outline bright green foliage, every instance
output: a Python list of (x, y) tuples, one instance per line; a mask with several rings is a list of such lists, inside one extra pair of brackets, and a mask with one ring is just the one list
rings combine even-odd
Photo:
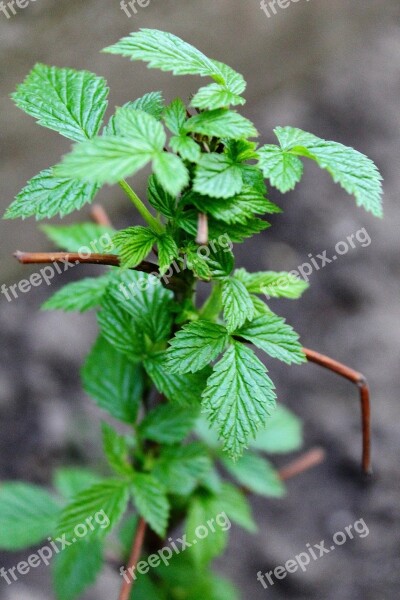
[(0, 484), (0, 509), (1, 513), (0, 548), (7, 550), (17, 550), (35, 545), (44, 539), (52, 532), (59, 515), (60, 507), (52, 495), (45, 490), (34, 485), (10, 482)]
[(92, 223), (81, 223), (77, 224), (64, 226), (44, 225), (40, 228), (54, 244), (60, 248), (69, 252), (96, 253), (113, 253), (113, 246), (111, 238), (115, 231), (110, 227), (102, 226)]
[(68, 312), (84, 312), (99, 306), (107, 290), (110, 280), (108, 276), (93, 278), (85, 278), (77, 282), (68, 284), (56, 293), (41, 306), (45, 310), (62, 310)]
[(69, 499), (73, 497), (82, 491), (101, 481), (99, 475), (88, 469), (76, 467), (66, 467), (57, 469), (54, 475), (54, 486), (56, 489), (64, 498)]
[(250, 446), (260, 451), (271, 453), (284, 453), (298, 450), (302, 444), (302, 428), (301, 421), (291, 412), (283, 406), (278, 405), (275, 411), (268, 420), (265, 429), (260, 430), (257, 435), (255, 440), (250, 440)]
[(157, 236), (150, 228), (146, 228), (141, 226), (137, 226), (126, 229), (119, 232), (113, 237), (113, 242), (119, 250), (119, 254), (121, 258), (121, 266), (128, 268), (133, 268), (140, 264), (148, 255), (151, 251), (157, 240)]
[[(60, 516), (57, 527), (57, 534), (61, 535), (65, 534), (67, 538), (73, 540), (80, 536), (79, 527), (77, 531), (77, 526), (86, 524), (88, 530), (85, 537), (103, 539), (114, 527), (118, 522), (126, 510), (129, 495), (127, 482), (115, 479), (109, 479), (94, 485), (77, 494), (64, 509)], [(93, 528), (87, 526), (86, 519), (94, 518), (98, 513), (102, 513), (102, 510), (108, 518), (109, 524), (106, 520), (103, 526), (99, 524)]]
[(104, 79), (86, 71), (76, 71), (72, 69), (62, 69), (41, 64), (37, 64), (23, 83), (12, 96), (17, 106), (30, 115), (37, 119), (39, 124), (56, 131), (67, 138), (78, 142), (93, 138), (99, 131), (107, 105), (108, 88)]
[(143, 375), (141, 366), (133, 364), (126, 355), (117, 351), (104, 337), (99, 337), (86, 360), (82, 372), (83, 385), (85, 390), (94, 400), (98, 406), (115, 418), (130, 424), (134, 423), (136, 419), (144, 389)]
[(203, 405), (209, 416), (210, 422), (217, 427), (225, 448), (233, 458), (240, 456), (246, 446), (251, 435), (255, 436), (258, 430), (265, 422), (268, 416), (274, 410), (276, 397), (273, 384), (268, 375), (265, 367), (251, 350), (242, 344), (235, 343), (226, 352), (220, 361), (215, 365), (213, 373), (207, 383), (207, 387), (203, 394)]
[(156, 479), (161, 482), (169, 493), (180, 495), (190, 495), (196, 488), (211, 468), (211, 462), (205, 449), (199, 443), (193, 443), (185, 446), (177, 446), (165, 448), (161, 453), (159, 458), (156, 463), (152, 472)]
[(196, 535), (196, 528), (200, 525), (206, 524), (210, 520), (215, 518), (217, 514), (215, 498), (210, 495), (199, 495), (193, 499), (190, 505), (186, 525), (186, 531), (189, 542), (198, 541), (191, 549), (191, 556), (198, 568), (204, 568), (214, 558), (223, 552), (228, 542), (228, 533), (219, 527), (215, 527), (215, 532), (211, 533), (203, 539), (199, 539)]
[(271, 313), (266, 314), (258, 317), (237, 331), (237, 334), (249, 341), (262, 350), (271, 356), (280, 360), (288, 364), (300, 364), (307, 361), (299, 341), (298, 335), (295, 332), (283, 319)]
[(195, 372), (201, 370), (217, 357), (225, 348), (228, 342), (228, 335), (226, 329), (222, 326), (205, 321), (197, 321), (184, 326), (176, 335), (174, 339), (170, 342), (171, 346), (168, 352), (168, 367), (170, 371), (180, 373)]
[(111, 427), (107, 423), (102, 422), (103, 446), (105, 455), (111, 467), (119, 474), (123, 476), (130, 476), (133, 472), (132, 467), (129, 462), (129, 457), (130, 447), (127, 438), (120, 435)]
[(156, 478), (149, 474), (135, 473), (131, 485), (131, 489), (135, 505), (139, 513), (149, 524), (152, 529), (161, 537), (165, 536), (170, 508), (165, 488)]
[(383, 217), (381, 175), (372, 161), (360, 152), (336, 142), (326, 141), (313, 135), (296, 128), (288, 127), (279, 127), (274, 130), (282, 148), (268, 146), (261, 148), (259, 152), (261, 158), (260, 165), (266, 177), (270, 178), (272, 184), (283, 192), (293, 188), (301, 178), (302, 172), (302, 165), (297, 156), (306, 157), (316, 161), (319, 166), (329, 172), (336, 183), (340, 184), (348, 193), (355, 196), (357, 204), (378, 217)]
[(148, 414), (139, 426), (139, 433), (143, 438), (168, 445), (180, 442), (185, 438), (193, 428), (197, 419), (199, 410), (195, 408), (191, 409), (174, 405), (166, 404), (162, 404)]
[(102, 569), (104, 562), (102, 544), (100, 540), (95, 539), (88, 542), (85, 540), (80, 540), (74, 544), (66, 548), (55, 557), (55, 561), (53, 567), (53, 581), (56, 594), (58, 600), (73, 600), (79, 597), (86, 589), (95, 582)]
[(184, 125), (184, 129), (188, 132), (201, 134), (205, 136), (212, 137), (232, 139), (237, 139), (251, 137), (256, 137), (258, 133), (253, 124), (247, 119), (235, 112), (223, 109), (219, 109), (211, 111), (206, 111), (190, 118)]
[(277, 472), (267, 460), (249, 452), (242, 456), (239, 461), (235, 463), (228, 459), (223, 459), (223, 464), (228, 471), (237, 481), (242, 486), (254, 493), (268, 497), (282, 497), (285, 492), (284, 486)]
[(250, 294), (241, 282), (233, 278), (229, 278), (224, 281), (222, 291), (222, 301), (224, 312), (224, 318), (230, 331), (234, 331), (244, 324), (246, 320), (252, 321), (255, 309)]
[(269, 271), (265, 272), (248, 273), (243, 269), (239, 269), (235, 271), (235, 277), (243, 282), (248, 291), (255, 294), (264, 294), (266, 297), (298, 299), (308, 289), (309, 284), (300, 278), (285, 272), (273, 272)]
[(16, 197), (14, 201), (7, 210), (4, 217), (8, 219), (23, 218), (35, 216), (37, 220), (53, 217), (57, 215), (61, 217), (65, 216), (76, 210), (80, 210), (85, 204), (92, 202), (99, 188), (96, 184), (86, 182), (71, 178), (59, 177), (54, 174), (53, 169), (46, 169), (29, 181), (26, 186)]
[[(0, 484), (0, 549), (19, 550), (52, 536), (78, 540), (55, 558), (54, 585), (58, 600), (79, 599), (101, 571), (106, 551), (104, 539), (120, 521), (119, 542), (113, 539), (112, 552), (120, 552), (120, 564), (126, 564), (141, 517), (163, 541), (186, 522), (187, 540), (196, 543), (164, 565), (137, 578), (130, 600), (239, 600), (235, 588), (211, 572), (209, 563), (226, 549), (231, 523), (253, 533), (257, 530), (246, 494), (250, 492), (279, 499), (286, 490), (274, 466), (261, 455), (298, 451), (302, 442), (301, 422), (291, 411), (276, 404), (275, 385), (252, 347), (289, 365), (306, 362), (297, 333), (264, 302), (279, 298), (299, 299), (309, 286), (293, 272), (263, 271), (251, 273), (236, 267), (233, 246), (268, 229), (283, 210), (268, 198), (267, 181), (282, 192), (291, 191), (302, 178), (304, 157), (315, 161), (363, 207), (376, 216), (382, 216), (382, 179), (373, 162), (357, 151), (288, 126), (275, 129), (279, 144), (257, 145), (257, 127), (239, 112), (247, 82), (232, 68), (207, 56), (173, 34), (143, 28), (104, 50), (177, 75), (192, 75), (211, 78), (186, 103), (179, 97), (166, 106), (161, 92), (150, 92), (117, 108), (104, 126), (108, 89), (104, 80), (90, 72), (37, 65), (13, 96), (17, 106), (46, 126), (77, 143), (58, 165), (44, 170), (30, 180), (8, 208), (4, 218), (60, 218), (91, 203), (102, 184), (117, 184), (144, 223), (138, 226), (134, 220), (120, 230), (88, 223), (41, 228), (60, 251), (102, 254), (98, 262), (119, 266), (67, 285), (44, 303), (44, 308), (81, 312), (96, 309), (100, 332), (82, 368), (83, 388), (107, 417), (123, 422), (124, 429), (102, 423), (104, 462), (99, 474), (80, 467), (57, 468), (53, 482), (59, 498), (36, 486), (17, 483)], [(150, 170), (146, 198), (141, 199), (126, 180), (145, 167)], [(110, 522), (89, 527), (90, 520), (103, 511)], [(199, 525), (211, 528), (203, 540), (195, 534)], [(80, 539), (78, 525), (88, 525), (86, 539)], [(236, 483), (226, 483), (225, 474)]]
[(239, 165), (226, 155), (222, 154), (210, 153), (212, 154), (204, 154), (200, 160), (197, 168), (193, 188), (197, 192), (217, 198), (228, 198), (240, 193), (243, 187), (242, 169)]

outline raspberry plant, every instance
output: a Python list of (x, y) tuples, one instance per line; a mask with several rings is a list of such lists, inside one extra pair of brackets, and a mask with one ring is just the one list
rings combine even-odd
[[(5, 218), (64, 216), (92, 202), (103, 184), (119, 184), (146, 224), (116, 231), (97, 208), (97, 222), (42, 228), (63, 253), (16, 253), (21, 262), (78, 262), (110, 265), (106, 274), (68, 284), (45, 303), (44, 308), (71, 311), (96, 310), (100, 333), (82, 369), (83, 387), (101, 409), (128, 427), (129, 431), (102, 423), (104, 451), (111, 474), (70, 467), (56, 471), (53, 492), (23, 483), (7, 482), (0, 487), (0, 547), (10, 550), (26, 548), (54, 535), (69, 541), (53, 562), (55, 591), (60, 600), (78, 598), (100, 573), (106, 556), (105, 537), (111, 534), (107, 544), (132, 570), (143, 553), (159, 547), (182, 523), (188, 540), (193, 540), (195, 529), (221, 513), (249, 532), (256, 528), (246, 496), (250, 492), (276, 498), (285, 494), (283, 479), (264, 455), (293, 451), (301, 446), (301, 426), (297, 417), (276, 403), (275, 386), (253, 346), (269, 358), (298, 365), (310, 359), (356, 382), (361, 390), (364, 442), (363, 467), (369, 469), (369, 395), (364, 378), (346, 367), (301, 346), (296, 332), (262, 300), (266, 297), (297, 299), (308, 285), (292, 273), (268, 272), (250, 273), (234, 266), (233, 246), (271, 226), (262, 216), (282, 213), (281, 209), (267, 198), (266, 180), (283, 193), (293, 189), (303, 175), (303, 158), (313, 160), (374, 216), (382, 217), (381, 177), (373, 162), (356, 150), (291, 127), (276, 127), (277, 144), (257, 145), (257, 128), (234, 108), (244, 105), (245, 79), (230, 67), (210, 58), (172, 34), (143, 28), (104, 51), (147, 62), (149, 66), (178, 75), (196, 75), (213, 79), (193, 96), (188, 106), (179, 98), (166, 105), (161, 92), (152, 92), (123, 106), (103, 125), (108, 93), (106, 80), (89, 72), (37, 64), (13, 96), (16, 105), (43, 125), (76, 142), (60, 164), (41, 172), (28, 183), (8, 209)], [(230, 600), (238, 597), (233, 586), (209, 571), (209, 563), (226, 548), (228, 531), (219, 530), (173, 559), (171, 565), (123, 582), (119, 599)], [(146, 203), (140, 199), (126, 180), (147, 165), (151, 166)], [(101, 510), (107, 515), (108, 526), (89, 530), (83, 539), (71, 542), (76, 527)], [(82, 255), (79, 250), (106, 235), (110, 241), (107, 254)], [(198, 281), (208, 282), (209, 296), (202, 304), (197, 293)], [(145, 260), (153, 252), (159, 264)]]

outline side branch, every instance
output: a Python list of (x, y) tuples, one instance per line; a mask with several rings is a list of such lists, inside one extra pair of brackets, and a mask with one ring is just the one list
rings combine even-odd
[(368, 384), (364, 375), (352, 369), (345, 365), (319, 353), (313, 350), (303, 348), (308, 360), (333, 372), (350, 381), (358, 386), (360, 394), (362, 425), (363, 446), (362, 453), (362, 470), (367, 475), (372, 474), (371, 461), (371, 416), (370, 393)]
[[(109, 266), (120, 266), (120, 259), (117, 255), (109, 254), (85, 254), (73, 252), (28, 252), (16, 251), (13, 256), (22, 264), (46, 264), (57, 263), (68, 264), (71, 266), (81, 264), (93, 264)], [(134, 270), (157, 276), (159, 275), (159, 267), (155, 264), (147, 261), (143, 261), (132, 270)], [(160, 280), (165, 282), (165, 287), (173, 289), (180, 289), (184, 285), (183, 281), (174, 276)]]
[(131, 553), (127, 567), (127, 571), (123, 572), (124, 580), (120, 591), (119, 600), (129, 600), (133, 584), (135, 580), (132, 574), (133, 574), (141, 555), (147, 527), (146, 522), (142, 517), (139, 522), (133, 542)]

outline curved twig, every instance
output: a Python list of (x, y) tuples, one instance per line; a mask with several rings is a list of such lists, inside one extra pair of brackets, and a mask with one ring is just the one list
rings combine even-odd
[(308, 360), (333, 372), (339, 375), (357, 385), (360, 392), (360, 396), (362, 423), (363, 449), (362, 450), (362, 470), (367, 475), (372, 474), (371, 459), (371, 417), (370, 394), (368, 383), (364, 375), (331, 358), (309, 349), (303, 348)]

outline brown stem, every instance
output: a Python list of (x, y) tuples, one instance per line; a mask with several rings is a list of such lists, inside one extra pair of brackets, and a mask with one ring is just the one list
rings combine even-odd
[(319, 365), (339, 375), (357, 385), (360, 392), (360, 396), (362, 423), (363, 449), (362, 450), (362, 471), (369, 476), (372, 472), (371, 461), (371, 417), (370, 394), (368, 383), (364, 375), (330, 358), (310, 349), (304, 348), (304, 351), (309, 361)]
[[(13, 254), (21, 264), (29, 264), (70, 263), (71, 265), (84, 264), (92, 264), (112, 266), (120, 266), (120, 260), (117, 255), (109, 254), (94, 254), (83, 255), (82, 253), (70, 252), (55, 252), (51, 253), (45, 252), (27, 252), (17, 251)], [(134, 270), (150, 274), (158, 274), (159, 270), (156, 264), (147, 261), (143, 261), (133, 269)], [(181, 289), (184, 284), (182, 280), (172, 275), (165, 283), (165, 287)]]
[(100, 205), (98, 204), (94, 204), (91, 210), (91, 217), (93, 221), (99, 225), (105, 226), (108, 227), (112, 227), (112, 223), (107, 213), (104, 208)]
[(278, 471), (280, 478), (284, 481), (296, 476), (318, 465), (324, 461), (325, 457), (325, 451), (321, 448), (317, 447), (312, 449), (297, 459), (282, 468)]
[(127, 567), (127, 573), (125, 570), (125, 575), (127, 575), (127, 579), (124, 578), (119, 596), (119, 600), (129, 600), (135, 579), (132, 575), (140, 558), (142, 550), (147, 527), (146, 521), (142, 518), (139, 521), (135, 535), (130, 556)]
[(203, 213), (199, 213), (198, 218), (198, 227), (196, 239), (196, 243), (200, 245), (204, 245), (208, 244), (209, 238), (208, 223), (208, 219), (207, 215)]

